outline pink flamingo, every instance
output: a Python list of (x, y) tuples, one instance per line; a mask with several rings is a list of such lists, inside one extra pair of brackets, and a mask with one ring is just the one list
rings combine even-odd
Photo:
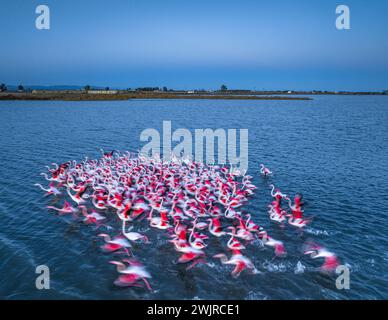
[(40, 187), (39, 188), (48, 193), (45, 195), (49, 195), (53, 194), (57, 196), (61, 195), (62, 193), (56, 188), (54, 183), (52, 181), (49, 185), (49, 186), (46, 190), (41, 184), (37, 183), (33, 185), (36, 186)]
[(66, 201), (64, 201), (64, 205), (62, 208), (58, 208), (53, 206), (48, 206), (45, 208), (51, 209), (57, 211), (61, 214), (71, 214), (76, 215), (79, 211), (79, 209), (75, 207), (73, 207)]
[(260, 173), (265, 176), (271, 175), (272, 173), (264, 164), (260, 164)]
[[(117, 261), (110, 261), (110, 263), (117, 266), (117, 271), (122, 274), (115, 280), (114, 284), (118, 286), (140, 286), (139, 280), (142, 280), (146, 286), (151, 292), (153, 291), (147, 279), (152, 277), (145, 269), (143, 265), (136, 261), (132, 260), (125, 259), (121, 262)], [(127, 266), (122, 262), (126, 262), (129, 265)]]
[(99, 234), (98, 236), (104, 238), (105, 242), (105, 244), (100, 248), (105, 252), (114, 252), (119, 250), (122, 249), (130, 256), (130, 254), (127, 248), (131, 248), (131, 244), (124, 238), (119, 236), (112, 239), (111, 238), (108, 234)]
[(227, 234), (226, 232), (222, 231), (220, 222), (218, 218), (211, 218), (213, 219), (208, 219), (209, 223), (210, 222), (208, 226), (209, 230), (209, 232), (213, 235), (217, 237), (220, 237)]
[(187, 263), (193, 261), (194, 261), (191, 265), (187, 267), (187, 270), (192, 268), (197, 264), (203, 261), (203, 259), (200, 259), (205, 257), (205, 253), (201, 250), (194, 248), (189, 245), (185, 247), (181, 247), (179, 251), (183, 253), (179, 259), (178, 258), (178, 263)]
[(147, 237), (147, 236), (141, 234), (136, 232), (130, 232), (133, 228), (133, 226), (131, 226), (126, 232), (125, 227), (126, 221), (124, 220), (122, 224), (122, 232), (125, 237), (129, 240), (135, 242), (139, 240), (141, 240), (148, 243), (149, 241)]
[(149, 216), (150, 224), (151, 227), (154, 227), (159, 229), (164, 230), (168, 229), (172, 227), (168, 222), (167, 213), (167, 211), (163, 211), (160, 213), (160, 217), (152, 217), (152, 211), (151, 211)]
[(96, 212), (97, 211), (92, 210), (92, 213), (89, 214), (87, 208), (84, 206), (80, 206), (78, 207), (82, 209), (83, 216), (86, 217), (82, 220), (87, 224), (100, 224), (98, 223), (106, 219), (105, 217)]
[(229, 227), (227, 228), (232, 230), (232, 232), (231, 237), (228, 242), (227, 245), (229, 249), (234, 250), (240, 250), (247, 249), (236, 239), (235, 238), (236, 228), (232, 227)]
[(246, 228), (251, 232), (256, 232), (260, 230), (260, 226), (254, 223), (251, 219), (251, 214), (248, 214), (246, 215), (247, 219), (245, 222)]
[(220, 259), (222, 264), (228, 264), (235, 265), (235, 268), (231, 273), (233, 277), (238, 277), (241, 273), (243, 271), (246, 269), (250, 271), (250, 272), (254, 274), (258, 273), (257, 269), (255, 267), (251, 261), (251, 260), (244, 256), (243, 256), (239, 250), (233, 250), (233, 253), (230, 259), (227, 258), (225, 254), (218, 254), (214, 255), (214, 258), (218, 258)]
[(278, 257), (282, 257), (286, 256), (287, 253), (286, 253), (283, 242), (281, 241), (276, 240), (268, 235), (266, 232), (263, 232), (259, 234), (259, 238), (261, 238), (264, 244), (268, 246), (276, 248), (275, 249), (275, 255)]
[(305, 250), (304, 254), (309, 255), (310, 255), (310, 257), (314, 259), (319, 258), (324, 258), (324, 262), (322, 266), (321, 265), (321, 270), (325, 272), (331, 272), (335, 270), (339, 264), (337, 256), (333, 253), (329, 251), (325, 248), (314, 244), (309, 244), (307, 249)]
[(67, 192), (72, 200), (78, 204), (78, 205), (83, 204), (86, 202), (81, 196), (81, 193), (78, 192), (76, 195), (71, 194), (70, 190), (71, 189), (67, 188)]
[[(195, 230), (195, 223), (193, 227), (189, 238), (189, 242), (192, 247), (199, 250), (203, 249), (207, 246), (202, 239), (200, 235), (194, 232)], [(193, 239), (194, 236), (194, 241)]]

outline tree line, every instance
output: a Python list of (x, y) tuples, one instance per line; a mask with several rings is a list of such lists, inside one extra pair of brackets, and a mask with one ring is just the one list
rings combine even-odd
[[(165, 86), (163, 87), (139, 87), (133, 90), (136, 91), (142, 91), (147, 92), (158, 91), (169, 92), (174, 91), (173, 89), (169, 89)], [(3, 92), (8, 91), (6, 84), (2, 83), (0, 85), (0, 92)], [(20, 92), (24, 91), (25, 89), (23, 85), (19, 84), (16, 89)], [(86, 85), (82, 88), (86, 91), (93, 90), (93, 87), (89, 85)], [(226, 86), (227, 85), (221, 85), (220, 89), (218, 90), (224, 92), (228, 90)], [(105, 87), (105, 89), (103, 90), (109, 91), (111, 87)], [(130, 88), (127, 88), (127, 91), (134, 91)], [(205, 90), (199, 90), (202, 91), (207, 91)]]
[[(7, 84), (1, 83), (0, 86), (0, 92), (4, 92), (9, 90), (8, 89), (6, 85)], [(22, 85), (18, 85), (17, 90), (20, 91), (24, 91), (24, 87)]]

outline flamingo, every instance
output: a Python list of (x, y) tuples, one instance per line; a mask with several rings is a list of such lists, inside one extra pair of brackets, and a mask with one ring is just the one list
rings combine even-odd
[(214, 218), (212, 219), (208, 219), (209, 223), (208, 228), (210, 233), (215, 236), (218, 237), (220, 237), (227, 234), (226, 232), (222, 231), (220, 222), (218, 218)]
[(153, 227), (163, 230), (168, 229), (172, 227), (168, 222), (167, 213), (166, 211), (163, 211), (159, 214), (162, 216), (158, 217), (152, 217), (151, 213), (153, 212), (151, 211), (149, 218), (150, 222), (150, 226)]
[(92, 213), (89, 214), (86, 207), (84, 206), (80, 206), (78, 207), (82, 209), (82, 212), (85, 218), (83, 220), (85, 223), (90, 224), (94, 223), (97, 224), (101, 221), (105, 220), (107, 218), (96, 212), (97, 211), (92, 210)]
[(132, 225), (126, 232), (125, 227), (125, 225), (126, 221), (124, 220), (122, 224), (122, 232), (125, 237), (129, 240), (135, 242), (139, 240), (141, 240), (148, 243), (149, 241), (147, 237), (147, 236), (141, 234), (136, 232), (132, 232), (130, 231), (134, 228), (133, 227)]
[(92, 203), (96, 209), (103, 210), (109, 209), (108, 208), (107, 198), (104, 194), (103, 191), (100, 190), (97, 194), (95, 193), (91, 196), (92, 200)]
[(53, 206), (48, 206), (45, 208), (51, 209), (57, 211), (61, 214), (68, 214), (70, 213), (74, 215), (78, 213), (79, 211), (79, 209), (75, 207), (73, 207), (66, 201), (64, 201), (64, 205), (62, 208), (58, 208)]
[(203, 259), (200, 259), (205, 257), (205, 253), (202, 250), (191, 247), (193, 246), (188, 245), (188, 246), (181, 247), (179, 251), (183, 253), (179, 259), (178, 258), (178, 263), (186, 263), (194, 261), (192, 264), (187, 267), (187, 270), (191, 269), (198, 263), (203, 261)]
[[(47, 207), (63, 214), (68, 213), (75, 215), (82, 209), (81, 220), (88, 224), (98, 224), (106, 220), (111, 215), (121, 223), (121, 235), (112, 238), (106, 234), (98, 235), (106, 240), (102, 247), (102, 251), (118, 253), (123, 250), (129, 254), (132, 242), (148, 242), (147, 233), (142, 234), (133, 230), (135, 224), (147, 217), (149, 226), (163, 231), (179, 256), (178, 263), (187, 263), (189, 269), (206, 259), (206, 254), (212, 250), (206, 239), (212, 236), (217, 237), (228, 236), (225, 244), (232, 253), (230, 259), (224, 254), (215, 255), (223, 263), (235, 265), (232, 275), (237, 277), (245, 268), (254, 273), (256, 269), (248, 258), (240, 253), (257, 237), (263, 240), (263, 244), (275, 249), (275, 257), (286, 256), (283, 242), (272, 238), (259, 225), (252, 221), (251, 214), (246, 214), (243, 208), (257, 187), (252, 183), (253, 177), (232, 167), (211, 165), (172, 155), (171, 160), (163, 159), (159, 156), (152, 157), (128, 152), (124, 153), (111, 152), (96, 160), (85, 158), (82, 162), (71, 161), (49, 168), (48, 174), (44, 174), (46, 179), (50, 181), (49, 188), (38, 187), (59, 196), (69, 196), (71, 200), (79, 206), (74, 207), (65, 201), (63, 208)], [(290, 224), (302, 227), (304, 219), (298, 220), (294, 213), (301, 211), (301, 197), (296, 197), (293, 216), (282, 209), (280, 201), (287, 196), (271, 185), (271, 196), (275, 198), (269, 208), (270, 220), (281, 222), (288, 220)], [(117, 281), (118, 285), (143, 285), (140, 273), (122, 273)], [(122, 271), (136, 266), (123, 260), (114, 264)], [(268, 175), (272, 173), (263, 166), (263, 174)], [(322, 253), (311, 254), (319, 258)], [(100, 210), (106, 210), (103, 216)]]
[(279, 209), (277, 213), (277, 211), (274, 206), (270, 205), (269, 206), (269, 211), (268, 211), (270, 219), (277, 222), (282, 223), (285, 221), (286, 221), (286, 216), (283, 211)]
[(119, 250), (122, 249), (130, 256), (130, 254), (127, 248), (131, 248), (131, 244), (125, 238), (121, 237), (116, 237), (112, 239), (111, 238), (108, 234), (99, 234), (98, 236), (103, 238), (105, 240), (105, 244), (100, 248), (105, 252), (114, 252)]
[(70, 190), (71, 189), (67, 188), (67, 192), (72, 200), (78, 204), (78, 205), (83, 204), (86, 202), (83, 198), (82, 198), (80, 193), (78, 193), (75, 195), (71, 194)]
[(248, 270), (253, 274), (259, 273), (258, 272), (258, 271), (255, 267), (250, 259), (242, 255), (240, 251), (238, 250), (233, 250), (233, 254), (229, 260), (226, 255), (222, 253), (214, 255), (214, 258), (219, 258), (222, 264), (228, 264), (235, 265), (235, 268), (231, 273), (233, 277), (238, 277), (242, 271), (246, 269)]
[(102, 149), (100, 149), (101, 153), (102, 153), (103, 157), (108, 158), (112, 158), (115, 152), (119, 153), (117, 152), (119, 151), (113, 150), (110, 152), (104, 152), (104, 150)]
[[(200, 249), (199, 250), (203, 249), (207, 246), (202, 239), (199, 234), (197, 234), (193, 231), (195, 231), (195, 223), (194, 221), (194, 226), (192, 229), (189, 239), (190, 246), (196, 249)], [(194, 241), (193, 239), (194, 236)]]
[(331, 272), (335, 270), (339, 264), (337, 256), (333, 253), (327, 250), (326, 248), (316, 245), (312, 244), (307, 250), (305, 250), (304, 254), (309, 255), (310, 255), (310, 257), (314, 259), (319, 258), (324, 258), (324, 262), (322, 266), (321, 265), (321, 270), (327, 272)]
[(300, 205), (292, 205), (291, 200), (289, 197), (285, 197), (288, 201), (289, 208), (291, 209), (293, 215), (289, 214), (286, 216), (289, 217), (288, 223), (292, 225), (299, 228), (302, 228), (311, 222), (312, 218), (306, 219), (304, 219), (302, 218), (303, 214), (304, 211), (301, 209)]
[[(240, 238), (247, 241), (252, 241), (254, 238), (253, 234), (248, 230), (246, 225), (244, 221), (241, 217), (238, 217), (238, 218), (240, 225), (236, 228), (238, 229), (237, 232), (233, 231), (235, 237)], [(234, 227), (230, 227), (230, 228), (234, 228), (235, 229)]]
[(48, 195), (53, 194), (57, 196), (61, 195), (62, 194), (55, 186), (53, 182), (52, 181), (49, 185), (49, 187), (47, 189), (42, 186), (42, 185), (38, 183), (34, 184), (34, 186), (37, 186), (42, 190), (48, 193), (46, 194)]
[(275, 198), (283, 198), (287, 197), (287, 195), (282, 193), (279, 189), (276, 189), (275, 191), (275, 186), (272, 184), (270, 185), (271, 189), (271, 196)]
[(298, 210), (299, 210), (296, 205), (292, 205), (292, 203), (291, 199), (287, 196), (285, 197), (284, 197), (288, 202), (289, 208), (290, 208), (292, 212), (294, 212)]
[(268, 176), (272, 174), (272, 173), (267, 167), (266, 168), (264, 164), (260, 164), (260, 173), (265, 176)]
[(266, 232), (263, 232), (260, 236), (264, 244), (265, 245), (276, 248), (275, 249), (275, 255), (278, 257), (282, 257), (286, 256), (286, 253), (283, 242), (278, 240), (276, 240), (268, 235)]
[(142, 201), (138, 200), (134, 205), (132, 208), (131, 217), (133, 220), (137, 218), (149, 209), (149, 207)]
[(247, 249), (236, 239), (235, 238), (235, 233), (236, 229), (233, 227), (228, 227), (228, 229), (232, 229), (231, 237), (228, 242), (227, 245), (229, 249), (234, 250), (240, 250)]
[(302, 228), (306, 226), (310, 221), (311, 220), (303, 219), (295, 219), (293, 215), (289, 214), (285, 215), (289, 218), (288, 221), (289, 224), (298, 228)]
[[(132, 260), (124, 259), (122, 263), (119, 261), (110, 261), (110, 263), (117, 266), (117, 271), (123, 275), (119, 276), (115, 281), (114, 284), (118, 286), (139, 286), (138, 281), (141, 280), (145, 283), (146, 287), (152, 292), (153, 291), (147, 279), (148, 278), (152, 278), (150, 274), (146, 270), (139, 262)], [(123, 262), (125, 262), (129, 265), (127, 267)]]
[[(194, 227), (199, 230), (203, 230), (207, 228), (208, 226), (208, 224), (204, 222), (194, 222)], [(196, 219), (195, 221), (197, 221)]]
[(56, 181), (54, 182), (59, 182), (59, 176), (54, 176), (50, 178), (48, 176), (46, 173), (41, 173), (41, 174), (45, 179), (45, 180), (53, 182)]
[(245, 223), (247, 230), (249, 230), (251, 232), (255, 232), (259, 231), (261, 227), (253, 222), (251, 219), (251, 214), (246, 214), (247, 219)]

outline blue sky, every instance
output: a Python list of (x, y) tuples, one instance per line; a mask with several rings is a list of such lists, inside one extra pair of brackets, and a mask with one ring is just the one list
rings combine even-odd
[[(116, 87), (165, 86), (180, 89), (198, 88), (214, 89), (225, 83), (229, 88), (270, 89), (372, 90), (388, 89), (388, 1), (376, 0), (367, 1), (359, 0), (338, 1), (328, 0), (248, 0), (244, 1), (212, 0), (152, 0), (102, 1), (42, 0), (38, 1), (16, 0), (1, 0), (0, 23), (0, 83), (32, 85), (85, 84)], [(335, 28), (335, 7), (340, 4), (349, 5), (351, 14), (351, 30), (340, 31)], [(51, 11), (51, 30), (35, 30), (35, 7), (40, 4), (47, 4)]]

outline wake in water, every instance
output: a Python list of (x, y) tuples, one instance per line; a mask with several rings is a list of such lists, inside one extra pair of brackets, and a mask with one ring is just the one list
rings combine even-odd
[[(53, 164), (53, 168), (48, 167), (49, 174), (42, 174), (50, 183), (48, 188), (36, 184), (49, 195), (60, 197), (67, 196), (73, 204), (64, 199), (62, 207), (47, 206), (60, 214), (70, 214), (75, 219), (89, 225), (95, 225), (97, 230), (103, 227), (111, 234), (101, 232), (97, 235), (103, 242), (100, 249), (105, 252), (119, 254), (120, 259), (110, 260), (111, 264), (115, 265), (119, 275), (114, 283), (118, 286), (144, 286), (152, 291), (149, 281), (152, 277), (141, 262), (134, 258), (132, 244), (150, 245), (150, 241), (146, 233), (154, 231), (164, 232), (178, 255), (177, 263), (187, 265), (187, 271), (202, 263), (212, 266), (213, 262), (208, 262), (209, 237), (224, 239), (228, 251), (219, 253), (212, 257), (224, 264), (233, 266), (232, 276), (237, 277), (244, 271), (254, 274), (259, 273), (252, 261), (243, 252), (247, 247), (258, 242), (273, 249), (276, 257), (286, 257), (286, 252), (283, 242), (273, 238), (260, 226), (251, 220), (251, 214), (243, 214), (241, 209), (254, 193), (256, 188), (251, 182), (252, 176), (243, 175), (225, 166), (206, 165), (183, 158), (172, 156), (170, 161), (163, 160), (158, 157), (148, 157), (135, 154), (113, 151), (102, 155), (102, 159), (66, 162), (60, 165)], [(291, 205), (290, 199), (278, 190), (274, 194), (274, 186), (271, 193), (275, 199), (270, 210), (270, 219), (283, 223), (282, 217), (287, 217), (290, 225), (301, 229), (312, 220), (302, 218), (302, 200), (301, 196), (295, 198), (295, 204)], [(323, 268), (331, 271), (335, 266), (334, 255), (318, 245), (309, 243), (304, 252), (314, 258), (324, 257), (325, 261)], [(107, 224), (109, 214), (121, 221), (121, 233), (117, 233), (112, 225)], [(146, 218), (150, 229), (134, 231), (136, 224)], [(292, 215), (281, 207), (282, 198), (288, 199)], [(262, 175), (267, 176), (273, 172), (263, 166)]]

